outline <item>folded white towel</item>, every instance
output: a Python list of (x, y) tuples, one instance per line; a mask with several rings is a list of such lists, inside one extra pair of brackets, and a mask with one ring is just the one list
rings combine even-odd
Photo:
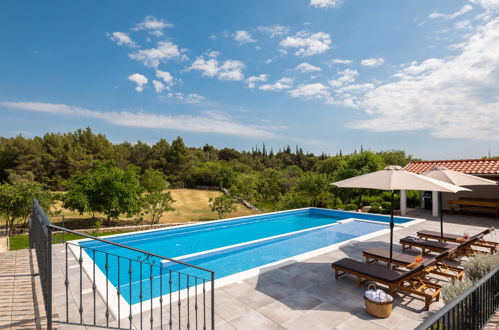
[(369, 290), (365, 292), (365, 297), (373, 301), (378, 302), (389, 302), (393, 301), (393, 297), (382, 290), (378, 289), (379, 290)]
[(369, 300), (376, 301), (377, 297), (377, 295), (376, 291), (372, 290), (369, 290), (365, 292), (365, 297), (369, 299)]
[(393, 297), (382, 290), (378, 289), (377, 292), (379, 298), (379, 302), (388, 302), (393, 301)]

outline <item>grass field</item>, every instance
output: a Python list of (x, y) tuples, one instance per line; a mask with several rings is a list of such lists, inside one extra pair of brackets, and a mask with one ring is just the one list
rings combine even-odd
[[(21, 249), (28, 248), (29, 244), (29, 235), (13, 235), (9, 237), (9, 245), (10, 251), (12, 251)], [(66, 235), (58, 234), (53, 234), (53, 240), (54, 244), (59, 242), (80, 239), (85, 238), (78, 235), (72, 234), (64, 234)], [(117, 234), (124, 233), (121, 231), (115, 231), (117, 232), (95, 233), (91, 233), (92, 236), (104, 236)]]
[[(162, 223), (179, 223), (184, 222), (213, 220), (218, 219), (216, 214), (211, 211), (209, 207), (209, 199), (220, 195), (221, 193), (217, 191), (212, 191), (188, 189), (174, 189), (170, 191), (175, 201), (173, 205), (176, 211), (170, 212), (166, 212), (161, 220)], [(54, 224), (60, 224), (61, 215), (65, 216), (65, 227), (72, 229), (91, 228), (95, 221), (89, 214), (81, 214), (62, 208), (62, 203), (58, 202), (53, 210), (61, 214), (49, 217)], [(10, 237), (10, 250), (15, 250), (27, 248), (29, 243), (27, 235), (14, 235)], [(237, 204), (237, 210), (229, 215), (229, 217), (243, 216), (255, 214), (255, 212), (246, 208), (242, 204)], [(131, 225), (135, 224), (134, 220), (130, 218), (121, 218), (112, 222), (114, 226), (123, 225)], [(122, 231), (99, 233), (91, 233), (95, 236), (102, 236), (122, 233)], [(65, 234), (65, 240), (72, 240), (81, 238), (80, 236), (69, 234)], [(62, 240), (62, 234), (54, 234), (54, 240)], [(146, 217), (145, 224), (149, 220)]]
[[(209, 198), (220, 196), (221, 192), (213, 191), (189, 189), (172, 189), (170, 191), (175, 202), (172, 204), (176, 211), (170, 212), (165, 212), (160, 223), (179, 223), (184, 222), (213, 220), (218, 219), (216, 213), (211, 212), (209, 205)], [(75, 212), (62, 208), (62, 203), (58, 202), (52, 210), (58, 214), (51, 217), (51, 221), (56, 224), (61, 224), (60, 221), (62, 214), (65, 219), (64, 226), (71, 229), (92, 228), (95, 221), (88, 212), (81, 215), (77, 212)], [(242, 205), (238, 203), (236, 211), (228, 215), (228, 217), (242, 216), (255, 214), (255, 212), (246, 208)], [(113, 221), (113, 226), (132, 225), (136, 224), (133, 218), (127, 218), (122, 216), (118, 219)], [(96, 217), (103, 219), (106, 218), (102, 215), (96, 214)], [(144, 220), (144, 224), (148, 223), (149, 218), (146, 216)]]
[[(173, 198), (176, 202), (172, 205), (176, 210), (173, 212), (169, 212), (164, 215), (162, 222), (179, 222), (203, 220), (209, 220), (218, 219), (217, 214), (210, 211), (209, 204), (209, 198), (213, 198), (219, 196), (221, 193), (217, 191), (198, 190), (190, 189), (176, 189), (171, 191)], [(246, 208), (242, 205), (238, 203), (236, 212), (230, 214), (229, 217), (243, 216), (255, 214), (255, 212)]]

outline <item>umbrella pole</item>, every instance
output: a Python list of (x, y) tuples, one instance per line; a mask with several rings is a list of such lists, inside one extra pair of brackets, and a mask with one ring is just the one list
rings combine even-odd
[(389, 268), (391, 269), (392, 258), (393, 244), (393, 239), (394, 217), (394, 192), (392, 189), (391, 194), (391, 209), (390, 228), (390, 251)]
[(442, 192), (439, 192), (439, 201), (440, 219), (440, 224), (441, 234), (441, 238), (443, 238), (443, 219), (442, 202)]

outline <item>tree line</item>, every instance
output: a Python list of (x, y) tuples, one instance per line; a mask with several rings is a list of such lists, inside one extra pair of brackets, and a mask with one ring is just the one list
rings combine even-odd
[[(131, 181), (121, 183), (136, 195), (149, 195), (149, 202), (161, 203), (156, 193), (166, 188), (146, 188), (144, 176), (156, 176), (151, 182), (161, 181), (172, 188), (204, 186), (219, 186), (228, 189), (231, 193), (247, 200), (264, 211), (269, 211), (309, 206), (352, 209), (365, 204), (381, 210), (390, 197), (384, 192), (349, 189), (338, 189), (328, 184), (334, 181), (378, 170), (390, 164), (404, 166), (415, 159), (401, 150), (390, 150), (378, 152), (363, 149), (344, 155), (341, 151), (334, 155), (306, 153), (299, 147), (286, 146), (276, 151), (267, 149), (265, 145), (255, 147), (250, 151), (240, 151), (230, 148), (219, 149), (207, 144), (202, 147), (187, 147), (181, 136), (169, 142), (162, 138), (152, 145), (139, 141), (135, 143), (112, 143), (102, 134), (96, 134), (89, 128), (66, 133), (49, 133), (41, 137), (27, 138), (20, 136), (10, 138), (0, 137), (0, 179), (4, 190), (27, 187), (28, 183), (36, 186), (37, 193), (42, 200), (47, 191), (65, 191), (65, 206), (84, 212), (102, 212), (95, 201), (104, 196), (105, 191), (98, 191), (98, 181), (108, 174), (119, 182), (118, 178)], [(152, 215), (155, 211), (147, 208), (141, 196), (141, 202), (119, 198), (120, 203), (130, 202), (130, 213), (140, 214), (144, 209)], [(115, 211), (105, 216), (107, 222), (126, 212)], [(409, 195), (409, 202), (418, 203), (418, 197)], [(163, 208), (167, 211), (171, 206), (171, 202)], [(107, 201), (116, 207), (116, 201)]]

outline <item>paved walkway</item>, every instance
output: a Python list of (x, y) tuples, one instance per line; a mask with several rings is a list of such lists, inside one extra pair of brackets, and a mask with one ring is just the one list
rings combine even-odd
[(7, 237), (0, 234), (0, 253), (2, 253), (8, 251), (7, 245)]
[(0, 253), (0, 329), (42, 329), (46, 326), (43, 299), (41, 295), (39, 279), (32, 276), (34, 270), (30, 262), (30, 257), (29, 250), (25, 249), (23, 250)]
[(499, 329), (499, 310), (497, 310), (495, 315), (493, 316), (489, 322), (484, 328), (484, 330), (494, 330)]

